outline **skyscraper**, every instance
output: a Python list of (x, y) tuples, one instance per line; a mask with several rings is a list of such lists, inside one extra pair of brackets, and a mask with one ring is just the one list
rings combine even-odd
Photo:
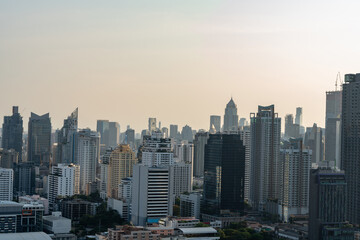
[(0, 168), (0, 201), (12, 201), (13, 199), (13, 183), (14, 173), (12, 169), (10, 169)]
[(144, 136), (143, 142), (142, 155), (142, 164), (150, 167), (154, 166), (165, 165), (170, 165), (174, 163), (174, 155), (173, 151), (172, 142), (170, 138), (163, 138), (161, 132), (152, 132), (152, 136)]
[(157, 129), (156, 124), (156, 118), (149, 118), (148, 121), (148, 129), (150, 133), (150, 134)]
[(193, 132), (191, 127), (187, 125), (185, 125), (182, 129), (181, 136), (182, 140), (185, 140), (192, 143), (193, 141)]
[(264, 212), (268, 200), (272, 201), (278, 199), (278, 195), (279, 191), (278, 187), (279, 183), (278, 181), (279, 167), (280, 142), (281, 126), (281, 119), (275, 111), (274, 105), (268, 106), (258, 106), (258, 114), (252, 113), (250, 114), (251, 122), (251, 170), (250, 179), (251, 183), (250, 201), (253, 208)]
[(240, 138), (243, 142), (243, 144), (245, 147), (245, 173), (244, 192), (244, 197), (248, 202), (250, 195), (250, 177), (251, 167), (250, 163), (251, 145), (251, 137), (250, 126), (242, 126), (240, 130)]
[(144, 226), (148, 223), (158, 222), (162, 218), (172, 215), (173, 202), (171, 197), (172, 195), (170, 185), (169, 167), (150, 167), (138, 164), (134, 166), (133, 174), (132, 199), (132, 221), (134, 225), (140, 225)]
[(99, 163), (100, 155), (100, 138), (99, 133), (92, 131), (89, 129), (83, 129), (76, 133), (75, 139), (76, 145), (76, 153), (75, 164), (80, 166), (80, 191), (83, 195), (86, 191), (88, 185), (95, 182), (97, 164)]
[(359, 206), (360, 198), (360, 164), (359, 166), (360, 153), (359, 149), (360, 143), (360, 133), (359, 135), (360, 125), (360, 74), (345, 74), (345, 82), (343, 85), (342, 102), (342, 106), (341, 147), (341, 169), (345, 171), (347, 183), (347, 202), (346, 207), (348, 219), (351, 223), (360, 224), (360, 204)]
[(231, 99), (226, 106), (225, 110), (224, 121), (224, 126), (223, 131), (237, 131), (238, 129), (238, 122), (237, 107), (232, 98)]
[(51, 123), (49, 113), (45, 114), (41, 116), (31, 112), (31, 117), (29, 118), (28, 131), (28, 162), (34, 162), (36, 166), (44, 165), (49, 166), (51, 151)]
[(299, 124), (294, 123), (293, 119), (293, 115), (291, 114), (287, 114), (285, 117), (285, 130), (284, 134), (286, 138), (299, 138), (300, 136), (300, 131)]
[(345, 174), (331, 169), (311, 169), (310, 177), (309, 222), (308, 226), (309, 226), (308, 234), (310, 240), (318, 240), (322, 239), (322, 232), (324, 228), (328, 226), (333, 227), (338, 227), (345, 223), (346, 217), (346, 199), (348, 188)]
[(97, 131), (100, 135), (100, 144), (104, 144), (106, 149), (107, 148), (109, 147), (109, 120), (97, 120)]
[(130, 128), (126, 130), (125, 135), (125, 143), (130, 145), (131, 149), (134, 150), (135, 150), (135, 130)]
[(279, 207), (280, 217), (282, 221), (288, 222), (291, 215), (303, 215), (308, 214), (309, 200), (309, 175), (311, 167), (311, 150), (307, 148), (304, 148), (301, 137), (300, 139), (290, 139), (289, 142), (285, 142), (280, 152), (280, 166), (279, 170), (280, 178), (279, 186), (280, 184), (279, 203), (278, 201)]
[(23, 138), (22, 140), (23, 134), (23, 123), (22, 116), (19, 114), (17, 106), (13, 106), (12, 115), (13, 116), (4, 116), (4, 121), (2, 127), (2, 145), (1, 145), (3, 149), (13, 149), (17, 152), (19, 153), (19, 162), (22, 162), (22, 152)]
[(75, 135), (78, 129), (78, 108), (76, 108), (67, 119), (64, 120), (64, 124), (60, 131), (58, 133), (58, 142), (57, 151), (58, 151), (57, 155), (61, 160), (57, 162), (66, 163), (74, 163), (75, 161)]
[(239, 134), (211, 134), (205, 147), (204, 185), (203, 200), (201, 210), (202, 214), (213, 216), (219, 216), (223, 214), (228, 214), (233, 213), (241, 215), (244, 210), (244, 192), (245, 158), (245, 147), (244, 147)]
[(193, 166), (194, 168), (193, 173), (195, 177), (203, 177), (204, 175), (204, 166), (205, 150), (205, 146), (209, 137), (209, 133), (204, 131), (200, 131), (195, 135), (194, 146), (194, 161)]
[(178, 125), (170, 125), (170, 138), (174, 138), (173, 139), (177, 138), (178, 132)]
[(304, 141), (304, 145), (308, 147), (312, 150), (312, 162), (314, 163), (318, 163), (322, 161), (323, 161), (323, 154), (324, 150), (323, 137), (322, 129), (315, 124), (314, 122), (313, 127), (309, 127), (306, 129)]
[(120, 136), (120, 124), (117, 122), (109, 122), (109, 147), (115, 147), (119, 144)]
[(35, 167), (33, 162), (23, 162), (16, 166), (14, 170), (14, 194), (19, 195), (17, 196), (27, 195), (31, 195), (35, 193)]
[(297, 107), (296, 109), (295, 124), (299, 124), (297, 125), (302, 126), (303, 116), (302, 111), (302, 107)]
[(213, 115), (211, 115), (210, 118), (210, 125), (209, 129), (213, 128), (211, 127), (214, 126), (216, 131), (216, 132), (220, 132), (221, 130), (221, 116)]
[(341, 119), (342, 97), (342, 91), (331, 91), (326, 93), (326, 108), (325, 131), (325, 161), (334, 161), (335, 165), (339, 168), (341, 167), (340, 160), (341, 143), (340, 141), (341, 135), (340, 137), (341, 131)]
[(129, 145), (118, 145), (111, 153), (109, 157), (109, 164), (107, 178), (108, 176), (108, 181), (107, 186), (108, 188), (107, 193), (108, 197), (114, 198), (118, 198), (118, 188), (120, 183), (122, 179), (132, 176), (133, 171), (133, 167), (137, 162), (136, 156), (132, 149), (131, 149)]

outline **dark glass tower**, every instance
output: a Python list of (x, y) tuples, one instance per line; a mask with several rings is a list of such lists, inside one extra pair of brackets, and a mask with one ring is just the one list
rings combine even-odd
[(322, 238), (324, 229), (330, 228), (337, 228), (341, 229), (341, 227), (345, 222), (346, 218), (345, 214), (346, 206), (346, 199), (347, 185), (344, 172), (339, 172), (329, 169), (313, 169), (310, 173), (310, 182), (309, 215), (309, 240), (328, 239), (326, 238)]
[(29, 120), (28, 131), (28, 162), (34, 162), (36, 166), (44, 165), (48, 166), (49, 164), (51, 149), (51, 123), (49, 113), (40, 116), (32, 112)]
[(341, 169), (345, 171), (348, 185), (347, 198), (347, 214), (349, 222), (356, 224), (360, 224), (360, 173), (360, 120), (360, 73), (355, 74), (345, 74), (345, 82), (343, 85), (342, 104), (341, 139), (342, 137), (341, 146)]
[(204, 189), (202, 205), (202, 213), (213, 215), (221, 215), (231, 213), (235, 213), (242, 214), (244, 211), (244, 190), (245, 168), (245, 147), (244, 147), (239, 134), (211, 134), (205, 147), (204, 172)]
[(11, 116), (4, 116), (4, 120), (2, 130), (2, 148), (5, 149), (13, 149), (17, 152), (19, 153), (18, 159), (20, 163), (22, 160), (22, 148), (23, 142), (22, 138), (23, 134), (23, 123), (22, 116), (19, 114), (17, 106), (13, 106), (13, 115)]

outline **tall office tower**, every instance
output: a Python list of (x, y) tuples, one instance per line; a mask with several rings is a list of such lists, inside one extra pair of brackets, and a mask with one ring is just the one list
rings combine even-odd
[(18, 195), (19, 196), (27, 195), (31, 195), (35, 193), (35, 167), (33, 162), (23, 162), (16, 166), (14, 170), (14, 186), (15, 184), (14, 190), (14, 194)]
[(170, 138), (176, 139), (178, 134), (178, 125), (170, 125)]
[(251, 167), (250, 163), (251, 145), (251, 136), (250, 127), (248, 126), (244, 126), (240, 128), (240, 139), (242, 140), (243, 144), (245, 147), (245, 173), (244, 192), (244, 197), (248, 202), (250, 195), (250, 175)]
[(239, 127), (244, 127), (248, 125), (248, 121), (247, 123), (246, 118), (240, 118), (239, 123)]
[(22, 154), (23, 138), (22, 140), (23, 134), (23, 123), (22, 116), (19, 114), (17, 106), (13, 106), (12, 115), (13, 116), (4, 116), (4, 119), (2, 127), (2, 143), (1, 145), (3, 149), (13, 149), (17, 152), (19, 153), (19, 162), (22, 162)]
[(306, 130), (304, 140), (304, 145), (308, 147), (312, 150), (312, 163), (318, 163), (322, 161), (323, 161), (323, 154), (324, 150), (323, 137), (322, 131), (320, 127), (319, 128), (315, 122), (313, 126), (314, 127), (308, 127)]
[(195, 135), (194, 146), (194, 157), (193, 166), (194, 170), (193, 171), (193, 175), (196, 177), (203, 177), (204, 175), (204, 164), (205, 150), (205, 146), (209, 137), (209, 133), (204, 131), (200, 131)]
[(110, 159), (110, 156), (112, 152), (114, 149), (110, 148), (108, 149), (106, 149), (105, 153), (101, 156), (100, 171), (100, 180), (99, 193), (101, 198), (105, 200), (107, 196), (107, 191), (108, 175)]
[(332, 91), (326, 92), (326, 108), (325, 131), (325, 161), (333, 161), (340, 170), (341, 165), (340, 161), (341, 149), (341, 135), (340, 137), (341, 129), (341, 120), (342, 98), (342, 90), (338, 91)]
[(194, 146), (193, 144), (186, 142), (188, 141), (183, 141), (180, 143), (178, 143), (174, 145), (174, 157), (180, 162), (192, 163), (193, 162)]
[(232, 213), (237, 214), (242, 214), (244, 211), (244, 189), (245, 167), (245, 148), (239, 134), (211, 134), (205, 147), (204, 183), (203, 201), (201, 211), (203, 215), (215, 216), (219, 216)]
[(224, 119), (224, 126), (223, 131), (237, 131), (238, 129), (238, 122), (237, 107), (232, 98), (231, 99), (227, 105), (226, 104)]
[(346, 207), (348, 219), (351, 223), (360, 224), (360, 205), (358, 204), (360, 200), (360, 183), (359, 179), (360, 165), (359, 166), (360, 153), (359, 149), (360, 143), (360, 136), (359, 132), (360, 126), (360, 87), (360, 73), (355, 74), (345, 74), (345, 82), (343, 85), (342, 101), (341, 142), (341, 169), (345, 171), (348, 186), (347, 193), (347, 202)]
[(154, 130), (155, 132), (157, 128), (156, 125), (156, 118), (149, 118), (148, 121), (148, 129), (150, 133), (151, 134)]
[(67, 119), (64, 120), (64, 124), (60, 131), (58, 133), (58, 149), (59, 153), (57, 154), (61, 159), (62, 160), (58, 162), (65, 163), (74, 163), (75, 159), (75, 135), (78, 130), (78, 108), (76, 108)]
[(221, 116), (213, 115), (211, 115), (210, 118), (210, 125), (209, 129), (213, 128), (211, 127), (214, 126), (216, 131), (217, 132), (221, 132)]
[(169, 129), (165, 127), (164, 126), (161, 130), (162, 134), (163, 132), (163, 137), (166, 138), (170, 137), (169, 136)]
[(8, 149), (10, 150), (4, 149), (0, 149), (0, 168), (9, 168), (13, 169), (18, 163), (18, 155), (20, 154), (13, 149)]
[(28, 153), (27, 157), (29, 162), (34, 162), (36, 166), (44, 165), (49, 166), (51, 151), (51, 123), (49, 113), (40, 116), (34, 113), (31, 113), (31, 117), (29, 118), (28, 131)]
[(253, 208), (260, 211), (264, 211), (269, 200), (276, 200), (278, 197), (278, 174), (280, 146), (281, 120), (275, 110), (274, 104), (266, 107), (262, 106), (258, 106), (258, 114), (251, 113), (251, 158), (250, 201)]
[(297, 139), (291, 139), (283, 144), (283, 147), (280, 151), (280, 166), (279, 170), (280, 176), (280, 180), (279, 184), (280, 186), (279, 203), (278, 201), (280, 217), (282, 221), (288, 222), (291, 215), (303, 215), (308, 214), (309, 200), (309, 175), (311, 167), (311, 157), (312, 153), (310, 149), (304, 147), (302, 138)]
[(303, 118), (302, 107), (297, 107), (296, 109), (295, 124), (299, 124), (297, 125), (302, 126), (303, 122), (302, 124)]
[(0, 168), (0, 201), (12, 201), (13, 199), (13, 183), (14, 173), (12, 169), (10, 169)]
[(106, 149), (109, 145), (109, 120), (97, 120), (97, 131), (100, 135), (100, 144), (104, 144)]
[(55, 205), (55, 201), (58, 196), (66, 197), (67, 196), (72, 196), (75, 194), (79, 194), (79, 186), (80, 170), (79, 166), (72, 164), (68, 165), (64, 164), (59, 164), (56, 166), (52, 166), (51, 171), (48, 177), (48, 194), (49, 208), (52, 210), (56, 210)]
[(109, 122), (109, 147), (115, 147), (119, 144), (120, 136), (120, 124), (116, 122)]
[(170, 187), (172, 194), (173, 200), (175, 200), (175, 197), (180, 197), (180, 194), (185, 193), (185, 192), (190, 193), (192, 190), (192, 163), (179, 162), (169, 166), (170, 170)]
[(172, 142), (170, 138), (162, 138), (162, 133), (160, 132), (153, 132), (151, 136), (144, 136), (143, 142), (142, 155), (142, 164), (151, 167), (151, 166), (166, 165), (170, 165), (174, 163), (174, 160)]
[(172, 216), (172, 212), (173, 204), (171, 196), (172, 196), (170, 185), (169, 167), (150, 167), (142, 165), (135, 165), (133, 172), (132, 199), (132, 223), (135, 225), (140, 225), (144, 226), (148, 223), (158, 222), (160, 218), (163, 218), (168, 216)]
[(125, 144), (131, 145), (130, 146), (133, 151), (135, 151), (135, 130), (130, 128), (126, 130), (125, 135)]
[(337, 171), (329, 169), (312, 169), (310, 173), (310, 182), (309, 215), (309, 225), (308, 235), (310, 240), (329, 239), (331, 238), (322, 238), (323, 229), (329, 226), (334, 227), (338, 227), (345, 223), (346, 217), (346, 196), (349, 191), (348, 175), (345, 176), (344, 172)]
[(187, 125), (186, 125), (182, 128), (181, 135), (181, 139), (184, 140), (185, 140), (191, 143), (193, 142), (193, 132), (191, 127)]
[(107, 192), (107, 196), (111, 198), (118, 198), (118, 188), (120, 183), (123, 178), (132, 177), (133, 167), (137, 162), (136, 156), (134, 152), (129, 145), (120, 145), (114, 149), (111, 153), (109, 157), (108, 178), (107, 186), (108, 188)]
[(76, 145), (76, 153), (75, 164), (80, 166), (80, 193), (85, 193), (88, 185), (95, 182), (96, 176), (96, 169), (99, 162), (100, 156), (100, 136), (98, 132), (91, 131), (90, 129), (83, 129), (76, 133), (75, 139)]
[(291, 136), (292, 134), (292, 128), (294, 123), (293, 122), (293, 115), (291, 114), (287, 114), (285, 117), (285, 134), (284, 132), (286, 138), (293, 137)]

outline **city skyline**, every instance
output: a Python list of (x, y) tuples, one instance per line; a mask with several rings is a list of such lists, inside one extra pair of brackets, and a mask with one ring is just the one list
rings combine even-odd
[[(356, 60), (347, 56), (356, 56), (360, 50), (356, 48), (359, 36), (352, 31), (352, 23), (360, 22), (355, 10), (360, 4), (354, 1), (341, 5), (333, 1), (291, 3), (282, 1), (271, 2), (259, 1), (255, 3), (226, 1), (173, 2), (159, 1), (136, 3), (81, 1), (74, 3), (52, 3), (40, 1), (25, 2), (2, 1), (0, 11), (0, 29), (2, 33), (0, 40), (0, 80), (3, 88), (7, 89), (0, 97), (0, 115), (9, 115), (9, 107), (18, 105), (23, 116), (27, 119), (32, 111), (41, 114), (50, 112), (54, 128), (60, 128), (65, 115), (77, 106), (80, 110), (79, 127), (95, 129), (96, 119), (107, 119), (118, 122), (125, 127), (130, 124), (137, 132), (145, 128), (148, 117), (155, 117), (162, 120), (164, 126), (173, 123), (183, 126), (187, 124), (196, 129), (207, 128), (209, 115), (223, 115), (224, 106), (232, 95), (238, 107), (238, 116), (249, 118), (249, 113), (255, 111), (258, 105), (276, 105), (280, 117), (295, 112), (295, 108), (301, 106), (304, 110), (304, 126), (311, 126), (315, 121), (320, 127), (325, 127), (325, 91), (335, 90), (336, 74), (340, 71), (342, 75), (356, 71)], [(123, 102), (122, 111), (132, 113), (124, 115), (107, 106), (116, 102)], [(189, 112), (193, 119), (186, 119)], [(165, 90), (154, 95), (160, 88)], [(165, 110), (159, 112), (159, 106)]]

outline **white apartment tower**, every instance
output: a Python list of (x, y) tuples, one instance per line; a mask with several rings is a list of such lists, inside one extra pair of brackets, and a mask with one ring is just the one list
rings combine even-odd
[(70, 165), (64, 164), (59, 164), (51, 168), (51, 172), (48, 177), (48, 194), (49, 206), (53, 211), (54, 207), (55, 201), (58, 196), (72, 196), (75, 194), (80, 194), (79, 189), (80, 167), (71, 163)]
[(12, 169), (2, 168), (0, 168), (0, 201), (12, 201), (13, 199), (13, 185), (14, 173)]
[(174, 156), (172, 147), (172, 143), (170, 138), (163, 138), (161, 132), (152, 132), (151, 136), (144, 136), (143, 141), (142, 160), (142, 164), (150, 167), (154, 166), (163, 165), (170, 165), (174, 163)]
[(280, 152), (280, 161), (279, 178), (280, 176), (279, 184), (280, 188), (279, 195), (279, 214), (282, 221), (288, 222), (290, 215), (303, 215), (308, 214), (309, 206), (309, 184), (311, 165), (311, 159), (312, 151), (303, 147), (302, 139), (290, 139), (290, 142), (286, 143), (284, 147)]
[(96, 167), (99, 162), (100, 158), (100, 137), (99, 133), (92, 131), (89, 129), (83, 129), (76, 133), (76, 155), (75, 164), (80, 166), (80, 192), (85, 194), (88, 184), (95, 182), (96, 174)]
[(251, 168), (250, 164), (251, 144), (251, 137), (250, 127), (248, 126), (243, 126), (240, 131), (240, 139), (242, 140), (245, 147), (245, 173), (244, 192), (244, 196), (245, 200), (249, 200), (250, 194), (250, 174)]

